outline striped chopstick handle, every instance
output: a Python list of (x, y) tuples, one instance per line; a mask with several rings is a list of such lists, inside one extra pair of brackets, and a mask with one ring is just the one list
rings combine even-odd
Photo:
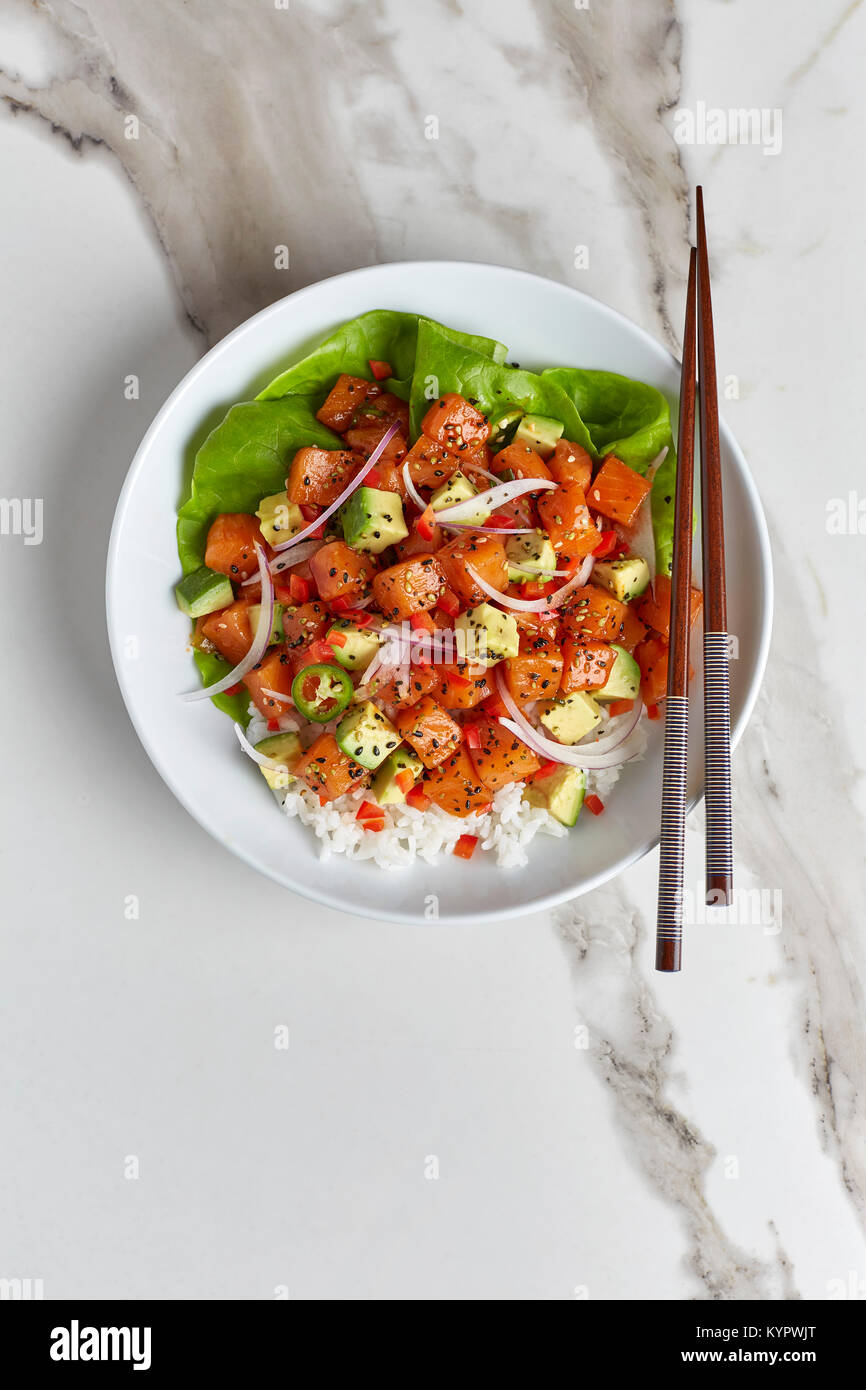
[(688, 729), (688, 697), (668, 695), (665, 706), (664, 749), (656, 951), (656, 969), (663, 971), (678, 971), (681, 967), (684, 846), (686, 800)]
[(704, 632), (705, 785), (706, 823), (706, 899), (708, 904), (727, 905), (732, 901), (733, 881), (733, 861), (731, 815), (731, 773), (729, 641), (727, 632)]

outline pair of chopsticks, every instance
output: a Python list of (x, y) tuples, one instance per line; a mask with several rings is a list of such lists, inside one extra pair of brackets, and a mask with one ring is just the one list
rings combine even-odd
[(712, 905), (727, 905), (732, 901), (733, 879), (730, 760), (730, 716), (724, 532), (717, 383), (708, 258), (702, 188), (697, 187), (697, 249), (691, 248), (684, 333), (680, 399), (671, 598), (670, 640), (665, 725), (656, 952), (656, 969), (669, 973), (681, 969), (683, 879), (689, 719), (688, 694), (696, 379), (700, 410), (703, 579), (706, 854), (706, 902)]

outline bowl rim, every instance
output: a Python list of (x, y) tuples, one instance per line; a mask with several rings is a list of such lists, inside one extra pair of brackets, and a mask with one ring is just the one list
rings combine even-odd
[[(358, 280), (391, 270), (416, 273), (450, 271), (484, 275), (505, 273), (518, 279), (554, 287), (591, 305), (593, 310), (636, 336), (655, 351), (664, 353), (674, 371), (681, 365), (670, 349), (626, 315), (581, 290), (557, 280), (525, 270), (482, 261), (424, 259), (382, 262), (345, 271), (294, 290), (250, 316), (211, 347), (188, 371), (161, 405), (138, 445), (120, 491), (114, 513), (107, 550), (105, 592), (107, 634), (114, 671), (127, 713), (137, 736), (157, 773), (181, 805), (215, 840), (260, 873), (302, 898), (339, 911), (383, 922), (422, 924), (427, 920), (421, 915), (390, 910), (383, 904), (375, 913), (360, 902), (349, 908), (339, 896), (330, 894), (324, 884), (309, 889), (273, 872), (250, 851), (236, 843), (229, 847), (201, 808), (193, 806), (138, 719), (126, 690), (124, 667), (118, 648), (113, 579), (119, 555), (119, 538), (130, 496), (149, 457), (151, 444), (168, 415), (221, 355), (270, 317), (277, 315), (289, 301), (296, 303), (315, 294), (323, 286)], [(736, 748), (752, 715), (765, 674), (771, 641), (774, 605), (774, 578), (769, 530), (757, 487), (743, 452), (726, 421), (720, 415), (720, 432), (742, 483), (754, 521), (758, 540), (763, 602), (756, 658), (739, 714), (731, 729), (732, 750)], [(621, 858), (615, 867), (590, 874), (577, 886), (542, 895), (530, 904), (461, 913), (445, 912), (436, 923), (480, 923), (525, 916), (551, 909), (585, 894), (614, 879), (653, 850), (660, 841), (658, 831)], [(689, 797), (687, 814), (703, 800), (703, 790)]]

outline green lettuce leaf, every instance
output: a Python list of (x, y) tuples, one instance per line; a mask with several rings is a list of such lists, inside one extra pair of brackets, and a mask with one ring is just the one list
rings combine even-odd
[[(284, 371), (259, 393), (258, 400), (276, 399), (289, 395), (305, 394), (320, 397), (319, 405), (340, 373), (369, 377), (369, 360), (387, 361), (392, 367), (393, 377), (385, 383), (388, 389), (408, 401), (415, 364), (417, 339), (420, 318), (418, 314), (388, 310), (372, 310), (342, 325), (307, 356)], [(508, 349), (493, 339), (442, 328), (450, 340), (493, 360), (503, 361)]]
[(612, 453), (639, 473), (645, 474), (649, 465), (666, 446), (668, 453), (654, 475), (650, 500), (658, 570), (669, 574), (672, 559), (676, 460), (668, 402), (656, 388), (614, 373), (574, 368), (552, 368), (542, 372), (542, 378), (554, 381), (568, 394), (590, 434), (594, 451), (600, 456)]
[(526, 412), (544, 415), (563, 421), (568, 439), (592, 450), (592, 444), (588, 431), (567, 392), (554, 380), (495, 361), (458, 341), (458, 337), (431, 320), (421, 320), (418, 331), (417, 352), (410, 399), (411, 423), (413, 438), (420, 432), (421, 422), (432, 401), (446, 392), (457, 392), (475, 401), (483, 413), (494, 418), (510, 405), (517, 405)]
[(304, 444), (338, 449), (341, 440), (314, 418), (318, 403), (305, 396), (292, 396), (276, 400), (247, 402), (231, 407), (223, 421), (210, 434), (196, 454), (189, 494), (178, 511), (177, 537), (179, 554), (184, 574), (203, 565), (207, 531), (214, 518), (221, 512), (255, 512), (261, 497), (283, 490), (291, 458)]

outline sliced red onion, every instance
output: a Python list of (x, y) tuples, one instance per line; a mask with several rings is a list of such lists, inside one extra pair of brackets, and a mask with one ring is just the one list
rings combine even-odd
[(501, 723), (547, 759), (593, 770), (599, 770), (628, 760), (635, 750), (626, 750), (626, 741), (639, 723), (641, 712), (640, 700), (635, 700), (632, 710), (623, 715), (614, 728), (606, 735), (588, 744), (578, 745), (565, 745), (545, 735), (528, 721), (512, 696), (501, 669), (497, 667), (496, 674), (497, 689), (511, 716), (511, 720), (500, 718)]
[(412, 501), (419, 509), (422, 513), (427, 510), (428, 504), (421, 496), (417, 490), (411, 477), (410, 468), (410, 461), (407, 457), (402, 469), (402, 477), (408, 493)]
[(585, 752), (578, 746), (564, 745), (554, 740), (542, 736), (530, 725), (519, 724), (514, 720), (500, 717), (498, 723), (524, 742), (537, 754), (545, 760), (576, 767), (589, 771), (601, 771), (626, 763), (639, 751), (636, 740), (630, 745), (624, 739), (617, 749), (612, 749), (607, 753), (594, 756)]
[[(271, 688), (261, 687), (259, 692), (263, 695), (282, 704), (292, 705), (291, 695), (279, 692)], [(288, 731), (288, 723), (284, 731)]]
[[(277, 574), (288, 568), (299, 565), (316, 553), (321, 544), (321, 540), (313, 540), (297, 547), (290, 556), (272, 562), (270, 568), (271, 574)], [(243, 582), (242, 587), (258, 582), (258, 575), (253, 575)]]
[(502, 480), (498, 477), (482, 467), (471, 459), (460, 459), (459, 468), (464, 471), (468, 469), (480, 474), (488, 479), (495, 485), (500, 485)]
[(365, 463), (337, 499), (302, 530), (293, 537), (272, 548), (278, 553), (284, 552), (309, 536), (343, 505), (346, 500), (357, 488), (379, 460), (387, 446), (398, 430), (400, 422), (395, 422), (386, 432)]
[(246, 655), (229, 673), (216, 682), (201, 689), (184, 694), (180, 697), (187, 701), (201, 700), (222, 692), (239, 682), (260, 661), (268, 647), (273, 625), (274, 609), (274, 593), (266, 556), (262, 547), (257, 542), (254, 547), (259, 566), (259, 575), (262, 591), (258, 621), (251, 645)]
[(234, 723), (234, 729), (243, 750), (250, 758), (260, 766), (272, 771), (279, 772), (288, 770), (286, 764), (262, 754), (249, 742), (240, 724)]
[(652, 498), (652, 484), (655, 474), (669, 452), (668, 446), (665, 446), (647, 468), (646, 476), (651, 484), (651, 488), (638, 510), (637, 517), (631, 528), (619, 528), (629, 548), (631, 554), (644, 559), (648, 566), (651, 583), (654, 583), (656, 572), (656, 550), (652, 519), (651, 496)]
[(436, 514), (437, 521), (445, 523), (460, 521), (471, 520), (471, 514), (480, 504), (491, 514), (495, 513), (498, 507), (513, 501), (529, 492), (556, 488), (557, 484), (553, 480), (526, 478), (498, 484), (494, 487), (478, 493), (473, 497), (439, 510)]
[(487, 583), (474, 567), (467, 563), (467, 571), (482, 590), (504, 608), (522, 612), (543, 613), (557, 609), (576, 588), (580, 587), (586, 582), (584, 576), (592, 571), (586, 560), (567, 583), (547, 596), (532, 600), (520, 599), (503, 593)]

